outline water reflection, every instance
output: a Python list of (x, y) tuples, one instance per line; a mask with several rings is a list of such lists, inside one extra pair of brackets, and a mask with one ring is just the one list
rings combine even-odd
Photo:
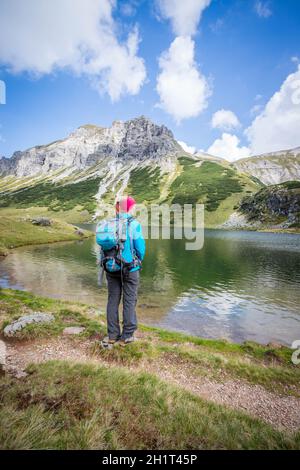
[[(142, 321), (207, 337), (222, 337), (237, 341), (252, 339), (260, 342), (277, 341), (289, 344), (296, 339), (300, 339), (299, 288), (300, 280), (300, 237), (286, 234), (261, 234), (253, 232), (236, 232), (206, 231), (204, 248), (200, 251), (184, 251), (185, 240), (147, 240), (147, 254), (143, 269), (138, 308), (139, 315)], [(38, 294), (96, 304), (104, 311), (106, 298), (106, 289), (98, 287), (95, 261), (96, 249), (93, 239), (86, 241), (20, 248), (0, 262), (0, 286), (9, 286), (29, 290)]]

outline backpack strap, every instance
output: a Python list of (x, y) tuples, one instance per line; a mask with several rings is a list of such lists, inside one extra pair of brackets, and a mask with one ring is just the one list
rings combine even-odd
[(130, 247), (132, 258), (134, 261), (135, 253), (134, 247), (133, 245), (133, 241), (130, 230), (130, 225), (134, 219), (134, 217), (132, 216), (128, 218), (127, 227), (128, 234), (130, 243)]

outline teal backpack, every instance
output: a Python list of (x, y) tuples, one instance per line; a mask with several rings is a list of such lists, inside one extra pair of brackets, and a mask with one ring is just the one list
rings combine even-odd
[(134, 251), (132, 239), (130, 238), (130, 247), (132, 258), (133, 259), (129, 262), (125, 260), (122, 255), (128, 233), (130, 237), (130, 224), (134, 220), (132, 216), (127, 219), (116, 218), (99, 222), (96, 228), (96, 242), (101, 248), (101, 253), (100, 264), (105, 271), (112, 272), (120, 271), (124, 274), (127, 274), (133, 267), (140, 266), (140, 262)]

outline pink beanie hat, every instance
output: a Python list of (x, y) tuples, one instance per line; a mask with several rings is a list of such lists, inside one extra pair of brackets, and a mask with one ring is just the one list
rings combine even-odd
[(130, 196), (128, 196), (121, 199), (121, 200), (116, 203), (116, 207), (117, 211), (125, 212), (129, 212), (132, 207), (136, 204), (136, 202), (134, 198)]

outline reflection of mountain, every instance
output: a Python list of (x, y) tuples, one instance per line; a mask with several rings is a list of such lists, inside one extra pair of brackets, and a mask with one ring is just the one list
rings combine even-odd
[[(273, 281), (277, 279), (292, 281), (295, 274), (295, 263), (299, 255), (289, 251), (284, 251), (284, 245), (285, 237), (277, 234), (258, 234), (249, 232), (244, 235), (236, 232), (221, 233), (217, 231), (206, 231), (204, 247), (201, 251), (185, 251), (185, 240), (173, 240), (160, 242), (160, 249), (166, 252), (165, 256), (168, 261), (168, 265), (172, 267), (173, 278), (176, 289), (181, 292), (195, 285), (204, 290), (213, 288), (219, 285), (230, 288), (238, 288), (242, 284), (243, 289), (249, 284), (251, 279), (256, 278), (261, 267), (266, 278), (270, 275)], [(156, 242), (150, 241), (151, 244)]]

